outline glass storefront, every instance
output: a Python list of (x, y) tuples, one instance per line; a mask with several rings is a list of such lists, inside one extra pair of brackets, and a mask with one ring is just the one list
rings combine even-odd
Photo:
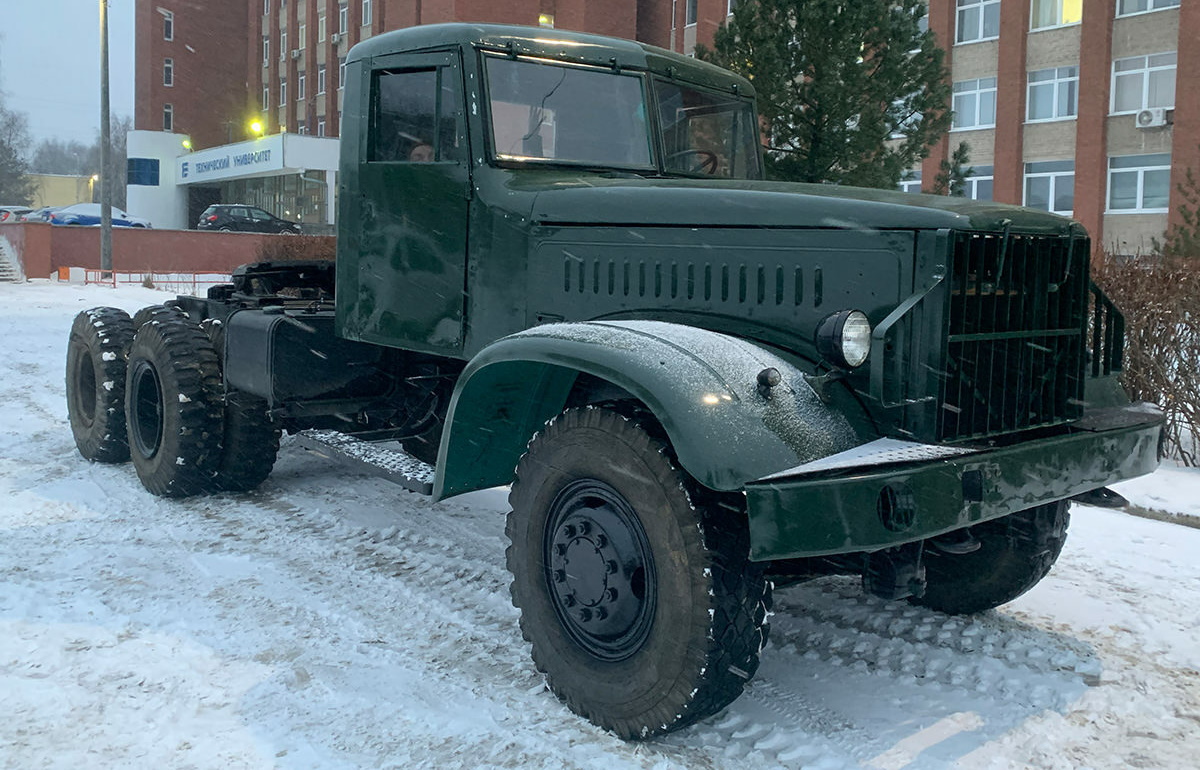
[(326, 208), (327, 172), (322, 170), (310, 170), (302, 175), (290, 174), (228, 181), (220, 183), (221, 203), (242, 203), (262, 208), (282, 218), (301, 223), (306, 233), (319, 233), (329, 228)]

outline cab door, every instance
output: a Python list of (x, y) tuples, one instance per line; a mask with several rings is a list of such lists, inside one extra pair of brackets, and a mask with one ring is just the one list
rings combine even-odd
[[(357, 254), (345, 255), (358, 261), (349, 286), (339, 285), (339, 312), (344, 336), (396, 347), (450, 355), (461, 352), (464, 329), (468, 207), (471, 195), (470, 169), (465, 127), (462, 70), (457, 51), (391, 55), (372, 59), (362, 76), (367, 91), (365, 136), (359, 135), (360, 155), (356, 201)], [(348, 275), (344, 265), (339, 267), (339, 282)], [(343, 290), (353, 290), (353, 296), (342, 296)]]

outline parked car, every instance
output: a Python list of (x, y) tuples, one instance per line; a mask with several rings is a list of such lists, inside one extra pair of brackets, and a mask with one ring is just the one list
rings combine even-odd
[(33, 211), (29, 206), (0, 206), (0, 223), (20, 222), (20, 218), (23, 214)]
[[(50, 213), (46, 221), (54, 225), (70, 225), (93, 226), (101, 224), (101, 204), (95, 203), (79, 203), (59, 209)], [(149, 228), (152, 224), (147, 220), (132, 216), (116, 207), (111, 207), (112, 226)]]
[(58, 210), (63, 207), (46, 206), (28, 211), (19, 216), (19, 221), (24, 222), (44, 222), (48, 221), (50, 214)]
[(299, 224), (278, 217), (260, 208), (241, 204), (216, 204), (210, 206), (202, 213), (196, 229), (205, 230), (293, 234), (299, 234), (301, 230)]

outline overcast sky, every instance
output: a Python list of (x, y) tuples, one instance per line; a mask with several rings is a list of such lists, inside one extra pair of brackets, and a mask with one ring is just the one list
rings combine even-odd
[[(26, 114), (35, 144), (46, 137), (92, 143), (99, 129), (99, 0), (0, 0), (0, 88), (8, 108)], [(134, 0), (109, 0), (110, 97), (112, 117), (133, 116), (133, 58)]]

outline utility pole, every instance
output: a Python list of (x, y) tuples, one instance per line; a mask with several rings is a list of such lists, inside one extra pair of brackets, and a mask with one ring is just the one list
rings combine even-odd
[(101, 192), (100, 263), (102, 278), (112, 278), (112, 218), (111, 205), (112, 199), (110, 132), (109, 75), (108, 26), (108, 0), (99, 0), (100, 26), (100, 146), (101, 166), (100, 172)]

